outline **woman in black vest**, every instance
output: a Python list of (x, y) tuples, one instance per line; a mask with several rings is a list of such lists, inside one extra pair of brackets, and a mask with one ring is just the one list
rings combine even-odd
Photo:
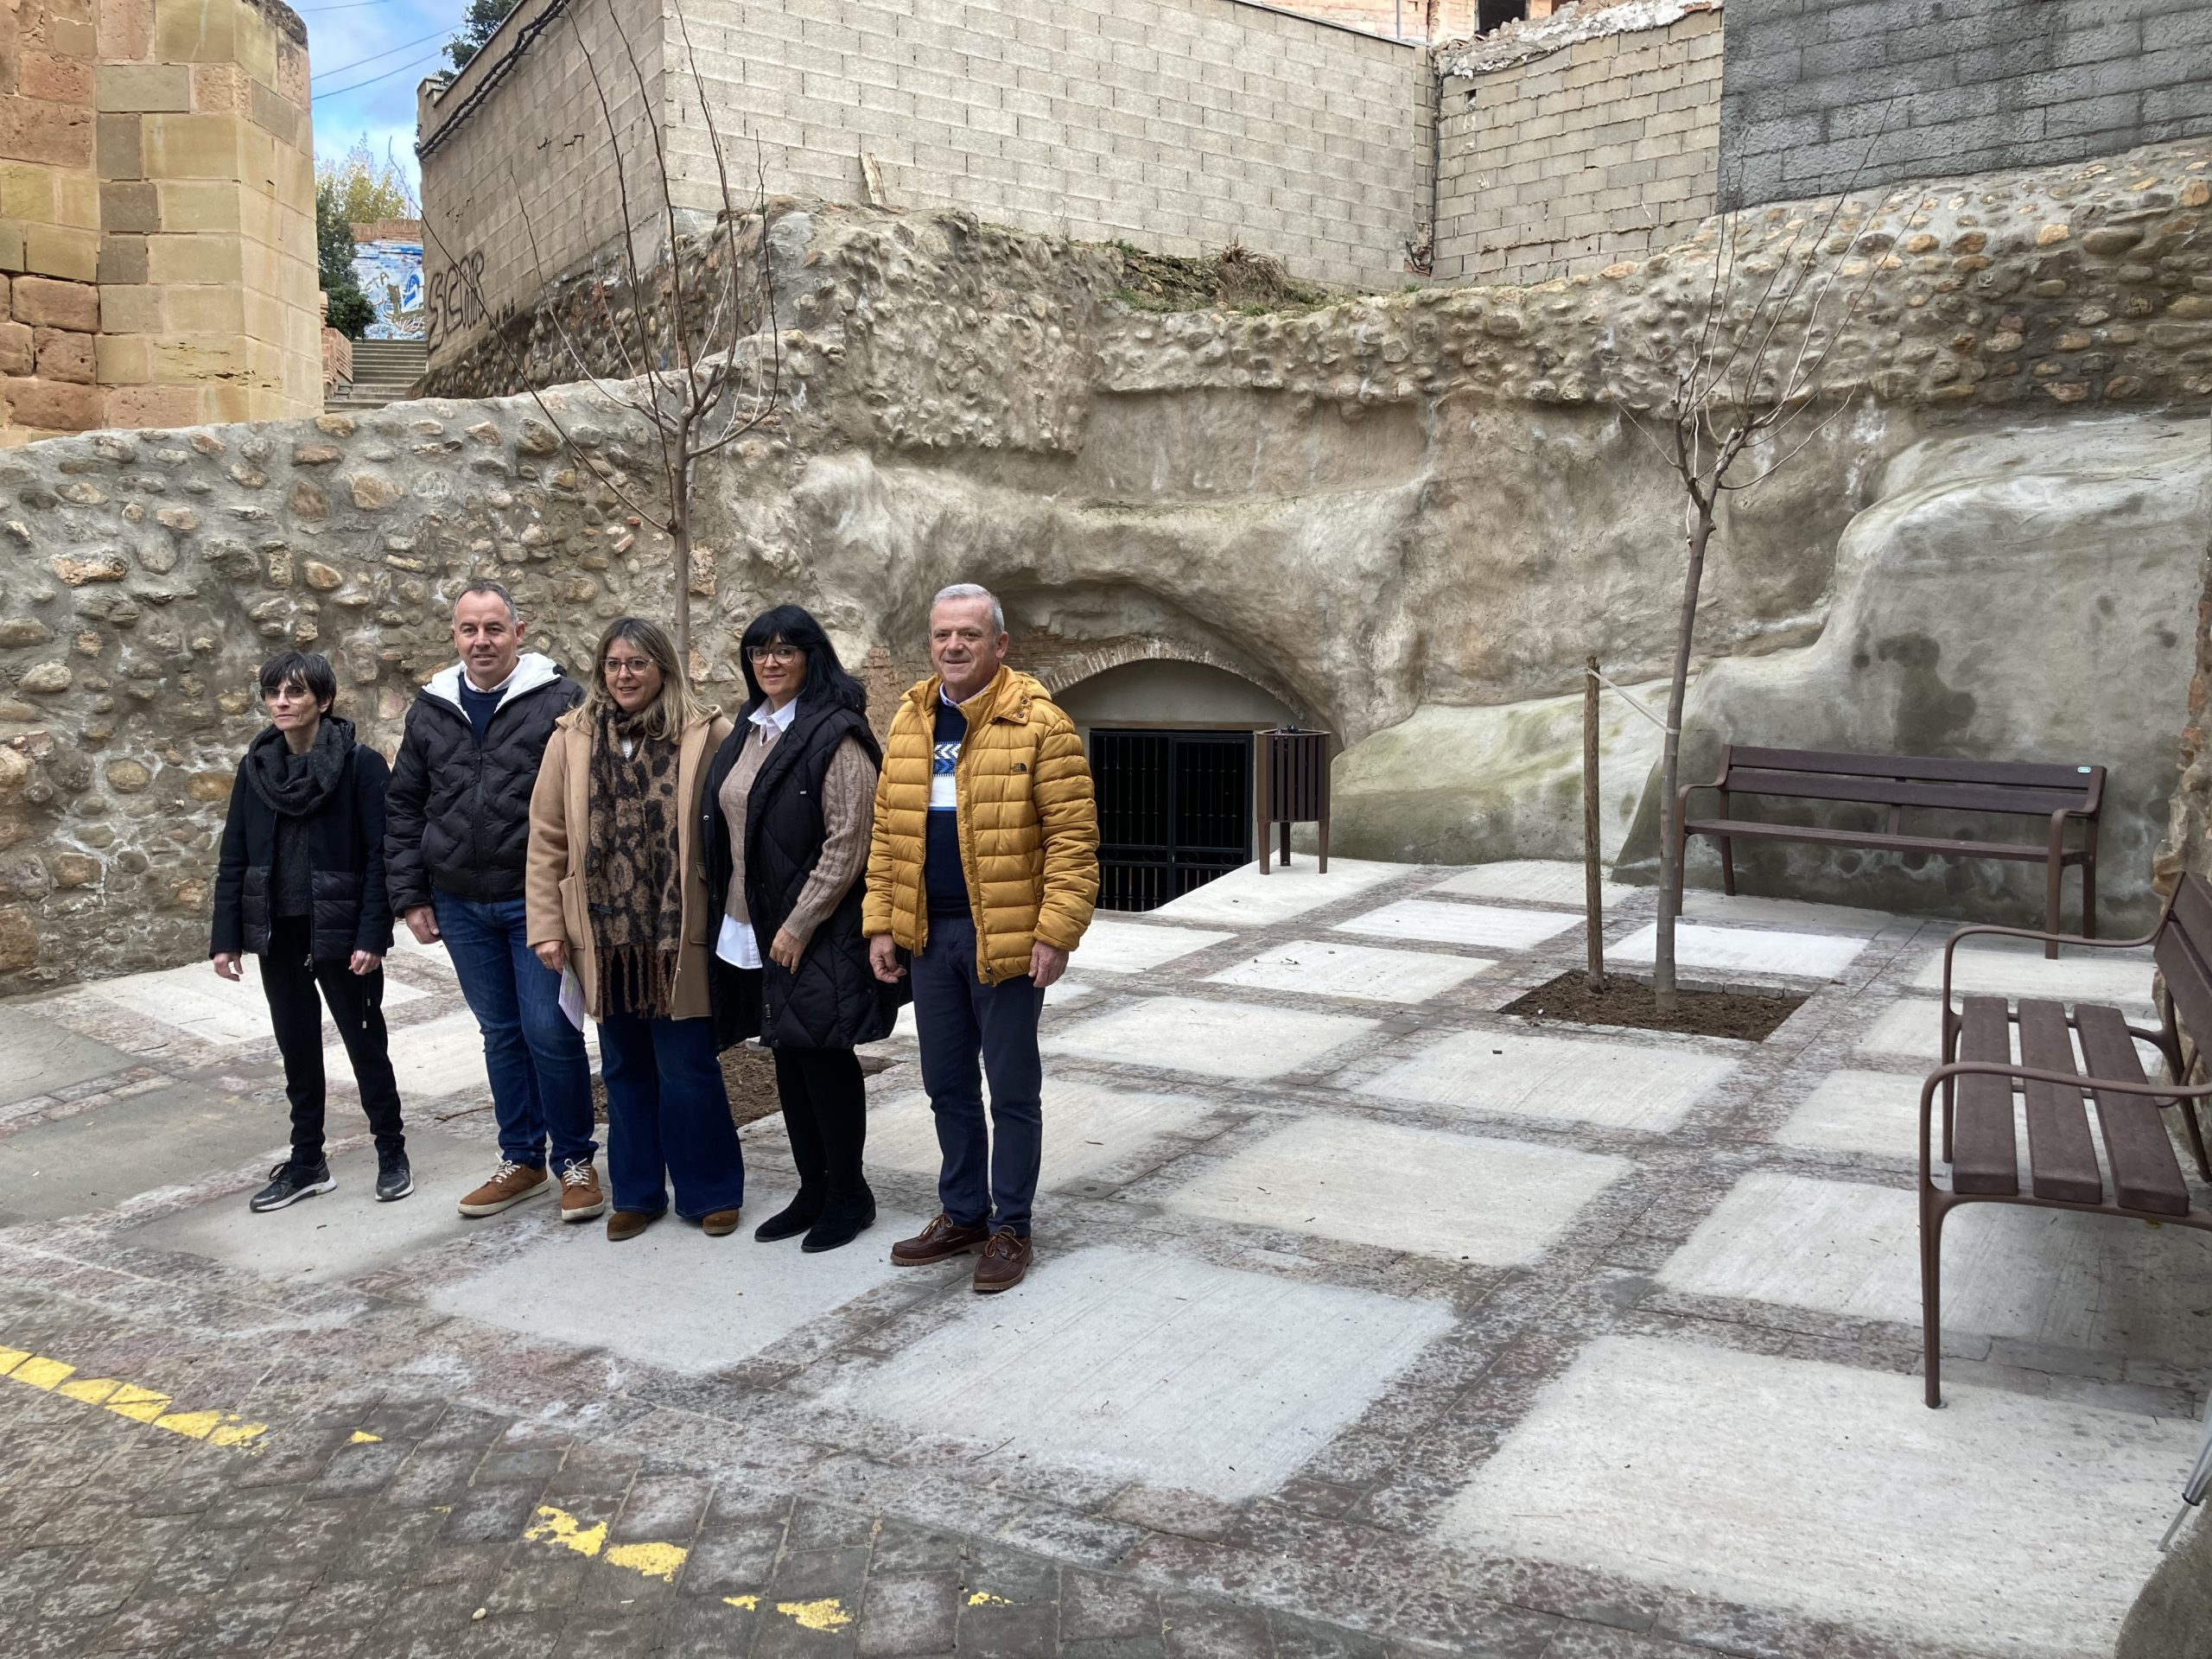
[(272, 658), (261, 671), (258, 686), (273, 723), (254, 739), (238, 766), (220, 845), (210, 952), (215, 972), (236, 982), (244, 952), (256, 954), (284, 1070), (291, 1116), (291, 1154), (249, 1203), (257, 1212), (278, 1209), (334, 1186), (324, 1154), (325, 1081), (319, 988), (346, 1050), (378, 1153), (378, 1200), (397, 1200), (413, 1190), (382, 1009), (382, 960), (393, 938), (384, 861), (388, 769), (380, 753), (355, 741), (352, 723), (331, 714), (337, 682), (325, 657), (293, 652)]
[(774, 1054), (781, 1105), (801, 1187), (791, 1205), (756, 1229), (755, 1238), (767, 1243), (804, 1233), (803, 1250), (824, 1251), (849, 1243), (874, 1221), (874, 1201), (862, 1171), (867, 1097), (854, 1046), (888, 1035), (905, 991), (875, 980), (859, 921), (880, 752), (865, 719), (866, 691), (843, 668), (823, 630), (804, 609), (785, 605), (762, 613), (746, 628), (740, 649), (749, 696), (736, 730), (715, 754), (702, 800), (709, 897), (721, 929), (710, 978), (718, 1044), (724, 1048), (756, 1034)]

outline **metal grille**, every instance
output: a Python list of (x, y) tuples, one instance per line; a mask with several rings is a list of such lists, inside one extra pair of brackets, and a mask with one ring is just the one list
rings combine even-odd
[(1090, 744), (1101, 833), (1101, 907), (1127, 911), (1148, 911), (1247, 862), (1252, 855), (1251, 734), (1248, 732), (1099, 729), (1091, 731)]

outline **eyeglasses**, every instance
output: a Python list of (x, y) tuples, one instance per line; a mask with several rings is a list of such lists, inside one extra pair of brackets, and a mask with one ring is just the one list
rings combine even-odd
[(749, 661), (755, 665), (772, 664), (779, 666), (787, 666), (798, 660), (803, 654), (798, 648), (786, 645), (779, 645), (766, 647), (749, 648), (747, 652)]
[(610, 658), (604, 660), (603, 670), (607, 677), (641, 677), (655, 666), (652, 659), (645, 658)]

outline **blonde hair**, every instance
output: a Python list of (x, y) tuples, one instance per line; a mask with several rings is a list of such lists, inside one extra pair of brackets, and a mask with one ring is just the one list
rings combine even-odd
[(595, 723), (608, 712), (618, 709), (607, 685), (605, 663), (611, 646), (620, 639), (632, 644), (654, 662), (662, 675), (662, 686), (655, 702), (642, 713), (644, 734), (658, 741), (676, 741), (690, 726), (711, 720), (715, 712), (694, 693), (670, 634), (657, 624), (639, 617), (621, 617), (608, 625), (596, 645), (585, 706), (588, 715)]

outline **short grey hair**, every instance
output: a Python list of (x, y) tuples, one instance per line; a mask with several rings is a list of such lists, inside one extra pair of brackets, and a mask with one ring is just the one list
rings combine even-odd
[(931, 611), (932, 615), (938, 606), (948, 601), (983, 600), (988, 601), (991, 621), (995, 633), (1004, 634), (1007, 631), (1004, 610), (998, 598), (987, 588), (978, 584), (962, 582), (947, 586), (938, 592), (931, 601)]
[(505, 607), (512, 623), (519, 624), (520, 620), (518, 609), (508, 588), (502, 582), (488, 578), (478, 578), (468, 582), (454, 598), (454, 607), (456, 611), (460, 601), (466, 597), (489, 594), (498, 597)]

